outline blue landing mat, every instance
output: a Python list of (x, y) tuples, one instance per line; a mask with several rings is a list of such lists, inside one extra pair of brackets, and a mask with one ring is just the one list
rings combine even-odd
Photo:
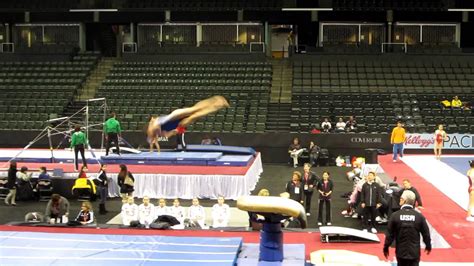
[(467, 156), (465, 157), (443, 157), (442, 156), (441, 161), (447, 164), (452, 168), (464, 175), (466, 175), (470, 167), (468, 161), (470, 160), (474, 160), (474, 156)]
[(122, 163), (129, 164), (161, 165), (169, 165), (173, 164), (188, 165), (207, 165), (208, 161), (215, 161), (219, 158), (222, 157), (222, 153), (212, 152), (163, 152), (159, 153), (155, 152), (152, 153), (148, 152), (143, 152), (138, 154), (125, 154), (121, 155), (111, 154), (108, 156), (102, 156), (101, 160), (109, 164), (118, 164)]
[(223, 156), (215, 161), (208, 161), (208, 165), (223, 166), (245, 166), (255, 157), (252, 155), (223, 155)]
[(107, 266), (148, 265), (162, 265), (166, 266), (189, 265), (211, 265), (226, 266), (235, 265), (238, 253), (242, 245), (242, 238), (183, 237), (153, 236), (119, 235), (65, 234), (26, 232), (0, 232), (0, 265), (75, 265), (88, 266), (103, 265)]
[(250, 155), (254, 155), (257, 153), (256, 152), (253, 148), (249, 147), (230, 146), (208, 145), (187, 145), (186, 148), (187, 151), (211, 152), (221, 152), (224, 154), (235, 154)]
[(155, 152), (152, 153), (148, 152), (144, 152), (137, 154), (125, 154), (121, 155), (111, 154), (107, 156), (102, 156), (101, 159), (104, 163), (111, 164), (131, 164), (154, 165), (180, 165), (203, 166), (247, 166), (252, 159), (254, 155), (224, 155), (220, 152), (191, 152), (188, 151), (184, 152), (163, 152), (159, 153)]

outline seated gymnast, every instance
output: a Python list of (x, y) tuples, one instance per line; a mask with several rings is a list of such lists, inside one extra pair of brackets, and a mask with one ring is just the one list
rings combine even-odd
[(81, 206), (81, 210), (78, 215), (74, 221), (70, 221), (69, 220), (68, 225), (82, 225), (93, 224), (94, 222), (94, 214), (92, 210), (92, 206), (90, 202), (88, 201), (84, 201)]
[(154, 211), (155, 217), (156, 218), (157, 218), (162, 215), (169, 215), (171, 211), (170, 210), (168, 206), (166, 206), (166, 199), (162, 198), (161, 197), (158, 201), (158, 203), (155, 207), (155, 213)]
[(205, 228), (205, 211), (204, 207), (200, 205), (199, 200), (198, 198), (193, 198), (192, 203), (192, 204), (188, 209), (188, 219), (193, 223), (199, 225), (200, 228)]
[(185, 212), (184, 208), (180, 205), (180, 202), (178, 198), (176, 198), (175, 200), (174, 198), (173, 204), (169, 209), (169, 214), (177, 219), (181, 225), (183, 224), (185, 216)]
[(150, 199), (148, 196), (144, 196), (142, 201), (143, 203), (138, 206), (138, 219), (140, 223), (141, 224), (145, 226), (145, 228), (149, 228), (149, 226), (156, 218), (154, 213), (155, 209), (155, 207), (151, 202), (150, 204)]
[(147, 130), (147, 136), (149, 143), (156, 144), (157, 136), (170, 137), (178, 134), (182, 134), (185, 132), (185, 128), (199, 118), (218, 111), (223, 108), (230, 107), (228, 102), (223, 96), (213, 96), (211, 97), (200, 101), (191, 107), (188, 107), (175, 110), (166, 116), (156, 117), (152, 116), (150, 119)]
[(139, 209), (138, 205), (135, 204), (134, 199), (133, 197), (127, 197), (127, 202), (122, 205), (121, 212), (121, 216), (123, 225), (128, 226), (130, 226), (131, 221), (138, 221), (139, 219)]
[(212, 210), (212, 216), (213, 222), (212, 227), (215, 228), (223, 227), (227, 227), (230, 219), (230, 209), (229, 205), (225, 204), (225, 198), (222, 196), (218, 196), (217, 203), (213, 205)]

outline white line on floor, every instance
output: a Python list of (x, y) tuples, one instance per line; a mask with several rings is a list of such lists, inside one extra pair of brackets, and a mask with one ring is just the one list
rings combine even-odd
[(133, 249), (132, 247), (125, 249), (103, 248), (76, 248), (72, 247), (70, 248), (48, 247), (42, 247), (20, 246), (4, 246), (0, 245), (1, 249), (14, 249), (37, 250), (53, 250), (58, 251), (56, 250), (67, 251), (90, 251), (101, 252), (105, 251), (112, 252), (134, 252), (153, 253), (157, 253), (180, 254), (189, 254), (212, 255), (231, 255), (237, 252), (213, 252), (191, 251), (170, 251), (139, 249)]
[(159, 245), (182, 246), (191, 246), (208, 247), (231, 248), (237, 248), (241, 245), (225, 245), (213, 244), (191, 243), (181, 243), (163, 242), (141, 241), (124, 241), (102, 240), (80, 239), (61, 239), (50, 237), (33, 237), (11, 236), (0, 236), (0, 239), (15, 239), (34, 240), (45, 241), (45, 242), (49, 241), (53, 241), (58, 242), (58, 241), (69, 242), (75, 242), (98, 243), (102, 243), (125, 244), (136, 244)]
[(23, 256), (0, 256), (1, 259), (9, 259), (32, 260), (79, 260), (110, 261), (124, 260), (129, 261), (142, 261), (165, 262), (175, 262), (198, 263), (231, 263), (235, 260), (200, 260), (192, 259), (194, 260), (174, 259), (163, 259), (141, 258), (127, 258), (105, 257), (101, 258), (91, 257), (50, 257), (52, 256), (45, 257), (35, 256), (29, 257)]

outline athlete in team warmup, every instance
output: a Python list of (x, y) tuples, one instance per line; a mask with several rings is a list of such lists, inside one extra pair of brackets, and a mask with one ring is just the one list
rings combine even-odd
[(156, 139), (156, 136), (170, 137), (177, 134), (183, 134), (187, 126), (199, 118), (218, 111), (223, 108), (229, 107), (229, 104), (225, 98), (221, 96), (214, 96), (198, 102), (194, 106), (175, 110), (168, 115), (159, 117), (152, 117), (149, 122), (147, 132), (148, 141), (151, 142)]

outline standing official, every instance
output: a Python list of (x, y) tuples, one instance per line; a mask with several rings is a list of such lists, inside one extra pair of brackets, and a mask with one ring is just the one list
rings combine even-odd
[(311, 202), (314, 189), (315, 188), (319, 178), (316, 175), (316, 174), (311, 171), (311, 164), (305, 162), (304, 167), (304, 171), (302, 180), (304, 187), (304, 193), (305, 207), (306, 215), (310, 217)]
[(85, 156), (85, 149), (88, 144), (88, 141), (86, 135), (81, 131), (81, 127), (80, 126), (76, 126), (72, 135), (71, 141), (71, 145), (70, 147), (74, 150), (75, 158), (75, 171), (78, 171), (79, 167), (78, 166), (78, 153), (82, 154), (81, 155), (83, 166), (87, 168), (87, 162)]
[(318, 226), (322, 226), (323, 224), (323, 209), (325, 205), (325, 207), (326, 221), (325, 221), (328, 226), (332, 225), (331, 220), (331, 195), (333, 191), (334, 186), (332, 181), (330, 179), (330, 173), (326, 171), (324, 171), (322, 176), (322, 180), (319, 181), (317, 185), (317, 189), (319, 193), (319, 199), (318, 222)]
[(396, 127), (392, 130), (391, 137), (391, 143), (393, 146), (393, 162), (397, 162), (397, 155), (399, 155), (401, 159), (403, 156), (404, 143), (406, 139), (406, 132), (401, 121), (398, 121)]
[(397, 211), (391, 215), (388, 225), (388, 230), (385, 241), (383, 251), (386, 258), (389, 256), (389, 247), (395, 239), (396, 243), (396, 257), (399, 266), (415, 266), (419, 265), (420, 257), (420, 232), (422, 236), (425, 246), (425, 253), (428, 254), (431, 252), (431, 239), (428, 225), (424, 216), (413, 208), (416, 197), (414, 192), (406, 190), (408, 191), (404, 191), (400, 199), (401, 210)]
[(289, 193), (289, 198), (298, 202), (303, 205), (304, 203), (304, 195), (303, 190), (304, 192), (304, 186), (302, 182), (301, 173), (298, 171), (294, 171), (292, 175), (292, 180), (287, 183), (285, 191)]
[(106, 141), (106, 156), (108, 155), (111, 143), (113, 142), (115, 144), (116, 148), (116, 152), (120, 155), (119, 142), (119, 140), (121, 132), (121, 127), (119, 122), (116, 118), (116, 116), (115, 112), (111, 112), (111, 116), (104, 124), (104, 130)]
[(99, 214), (105, 214), (109, 211), (106, 210), (105, 204), (108, 194), (108, 179), (106, 171), (108, 167), (104, 164), (102, 164), (100, 170), (97, 180), (98, 180), (99, 188), (100, 199), (99, 210)]
[(375, 172), (369, 172), (369, 173), (366, 179), (367, 181), (362, 185), (360, 197), (361, 205), (362, 210), (363, 208), (363, 220), (366, 227), (365, 231), (370, 228), (371, 232), (375, 234), (377, 231), (375, 227), (375, 221), (377, 214), (378, 209), (382, 206), (381, 199), (381, 188), (375, 180), (376, 176)]

